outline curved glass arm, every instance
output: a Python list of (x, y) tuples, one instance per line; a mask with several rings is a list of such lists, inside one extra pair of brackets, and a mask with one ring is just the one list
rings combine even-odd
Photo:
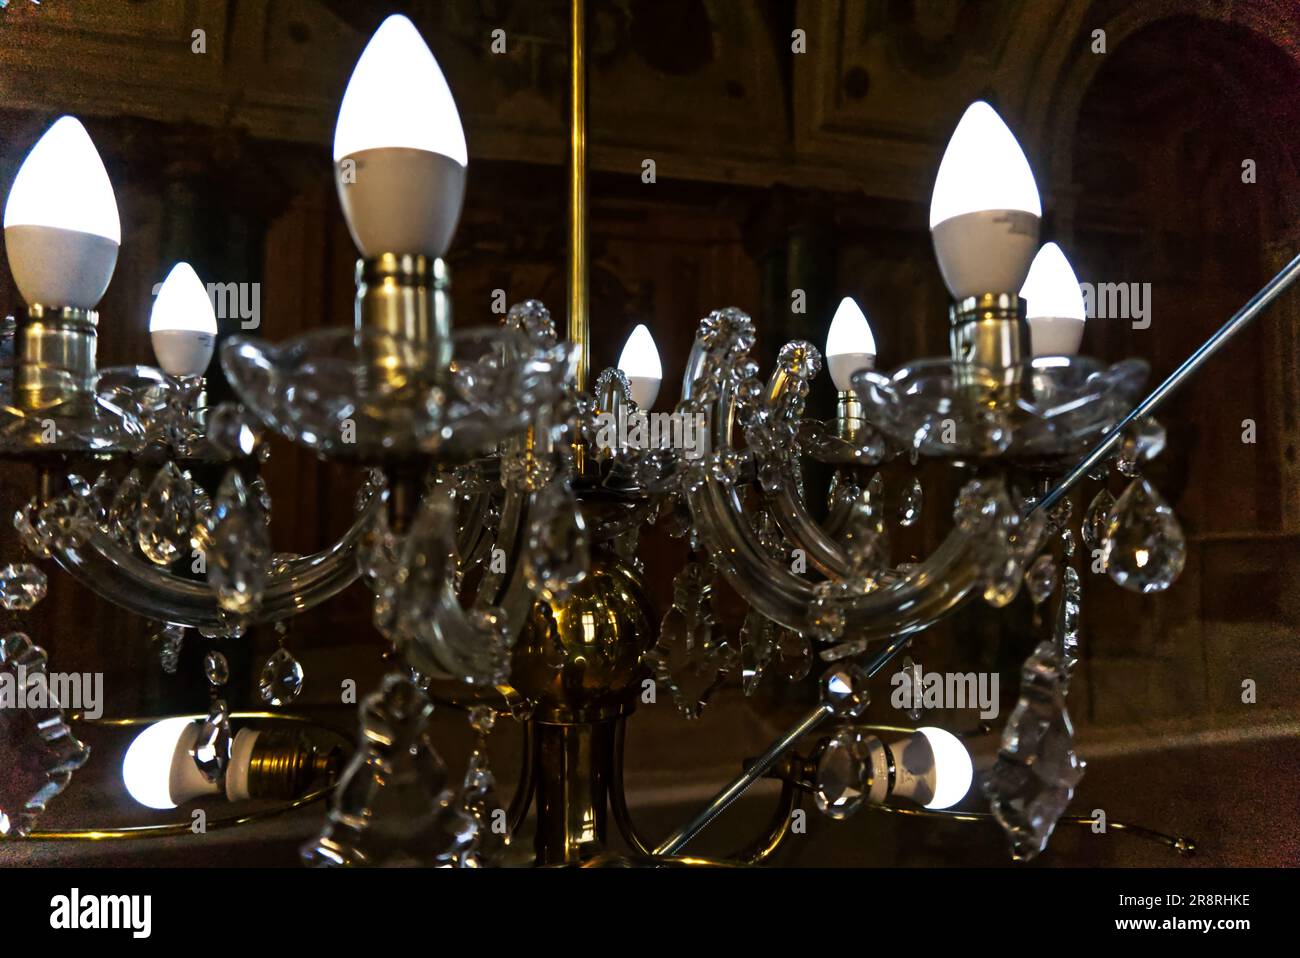
[[(745, 600), (765, 616), (783, 626), (805, 633), (810, 630), (809, 611), (818, 597), (813, 585), (767, 554), (746, 519), (737, 490), (706, 471), (701, 481), (687, 494), (691, 510), (702, 531), (718, 568)], [(855, 649), (874, 639), (911, 634), (932, 624), (960, 606), (981, 577), (971, 538), (955, 529), (933, 555), (901, 579), (870, 593), (851, 595), (838, 599), (845, 617), (844, 635), (851, 637)], [(815, 552), (832, 579), (842, 578), (848, 561), (837, 544), (822, 532), (801, 508), (786, 512), (796, 546), (806, 548), (811, 559)], [(714, 451), (732, 449), (731, 434), (737, 416), (736, 399), (731, 383), (723, 381), (716, 401), (708, 406)], [(696, 383), (712, 359), (698, 339), (687, 365), (683, 397), (689, 401), (697, 394)]]
[[(228, 625), (209, 585), (204, 581), (181, 578), (154, 566), (125, 549), (98, 528), (78, 548), (52, 549), (52, 556), (70, 575), (98, 595), (117, 606), (147, 618), (197, 628), (217, 629)], [(290, 618), (340, 593), (359, 577), (355, 553), (377, 511), (381, 508), (384, 497), (376, 494), (339, 541), (323, 551), (289, 561), (270, 574), (259, 611), (250, 621), (264, 623)]]

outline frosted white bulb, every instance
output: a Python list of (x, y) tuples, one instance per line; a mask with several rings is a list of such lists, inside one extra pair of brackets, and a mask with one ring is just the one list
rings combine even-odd
[(944, 809), (956, 804), (964, 798), (971, 786), (973, 775), (973, 765), (968, 751), (959, 739), (946, 730), (935, 727), (923, 727), (917, 731), (926, 738), (933, 752), (935, 771), (933, 797), (924, 806), (933, 809)]
[(846, 296), (841, 301), (833, 317), (826, 343), (826, 360), (831, 377), (837, 390), (843, 393), (852, 389), (850, 378), (854, 372), (875, 367), (876, 345), (867, 319), (855, 300)]
[(1021, 287), (1037, 244), (1041, 207), (1038, 191), (1030, 166), (1016, 138), (993, 108), (982, 100), (968, 106), (945, 150), (935, 182), (930, 211), (930, 228), (941, 272), (952, 295), (958, 300), (977, 294), (1013, 292)]
[(153, 305), (149, 326), (152, 344), (160, 367), (170, 375), (178, 377), (202, 376), (212, 358), (217, 330), (216, 318), (211, 299), (206, 288), (190, 264), (180, 261), (172, 269), (159, 289)]
[(1026, 301), (1027, 317), (1030, 328), (1033, 356), (1072, 355), (1078, 352), (1086, 318), (1085, 302), (1075, 273), (1057, 244), (1050, 242), (1043, 245), (1033, 260), (1028, 276), (1019, 296)]
[(12, 185), (4, 213), (5, 242), (11, 270), (19, 290), (28, 304), (93, 309), (105, 293), (115, 267), (121, 238), (120, 220), (113, 190), (102, 160), (84, 127), (75, 117), (65, 116), (56, 121), (27, 155)]
[(643, 324), (638, 324), (629, 336), (618, 362), (618, 367), (628, 378), (633, 400), (641, 410), (649, 410), (655, 402), (662, 380), (662, 367), (656, 345), (647, 327)]
[(201, 724), (190, 719), (178, 717), (164, 720), (150, 726), (138, 735), (128, 748), (123, 763), (123, 780), (128, 792), (138, 803), (154, 809), (170, 809), (199, 795), (220, 793), (220, 784), (208, 782), (197, 769), (189, 753), (198, 736)]
[(464, 131), (450, 88), (435, 58), (413, 23), (403, 15), (392, 15), (382, 23), (359, 58), (343, 98), (335, 130), (334, 149), (336, 180), (345, 217), (359, 250), (368, 258), (384, 253), (418, 253), (437, 258), (445, 252), (454, 233), (463, 200), (467, 159)]

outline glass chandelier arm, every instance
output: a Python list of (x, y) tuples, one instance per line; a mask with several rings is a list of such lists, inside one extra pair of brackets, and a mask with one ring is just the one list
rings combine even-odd
[[(171, 574), (133, 555), (102, 531), (96, 530), (78, 547), (52, 550), (53, 557), (72, 577), (109, 602), (143, 617), (190, 627), (215, 629), (227, 626), (211, 587), (205, 581), (186, 579)], [(326, 550), (288, 562), (269, 576), (259, 611), (251, 620), (257, 624), (290, 618), (340, 593), (359, 577), (355, 553), (384, 497), (375, 496), (340, 540)]]
[[(688, 503), (721, 572), (747, 602), (772, 621), (802, 633), (810, 630), (809, 613), (816, 598), (813, 584), (767, 554), (748, 522), (736, 488), (719, 480), (706, 470), (703, 478), (688, 494)], [(863, 648), (871, 640), (913, 633), (934, 623), (959, 607), (981, 577), (972, 542), (966, 534), (954, 530), (933, 555), (904, 578), (868, 594), (844, 597), (845, 634)], [(734, 389), (729, 382), (722, 382), (715, 402), (706, 407), (715, 450), (731, 450), (732, 427), (738, 416)], [(846, 559), (840, 549), (808, 517), (807, 528), (796, 528), (795, 546), (809, 550), (822, 543), (821, 558), (830, 570), (845, 568)], [(707, 374), (708, 352), (698, 340), (688, 364), (685, 400), (693, 399), (700, 376)]]

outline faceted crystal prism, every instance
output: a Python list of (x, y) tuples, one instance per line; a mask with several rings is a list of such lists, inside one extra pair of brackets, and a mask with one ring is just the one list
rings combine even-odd
[(920, 518), (923, 502), (923, 490), (919, 478), (914, 478), (905, 491), (898, 510), (898, 520), (900, 525), (907, 527), (914, 525)]
[(30, 610), (44, 598), (47, 592), (47, 579), (45, 573), (38, 567), (28, 563), (9, 564), (0, 569), (0, 605), (10, 611), (23, 611)]
[(138, 470), (132, 469), (119, 485), (104, 520), (103, 529), (118, 544), (129, 549), (134, 547), (138, 536), (136, 522), (142, 511), (143, 487)]
[(586, 527), (576, 499), (567, 482), (558, 480), (550, 483), (534, 497), (525, 561), (526, 580), (530, 588), (550, 598), (560, 599), (567, 595), (570, 588), (585, 579), (590, 563), (590, 547)]
[(435, 748), (430, 723), (433, 706), (410, 677), (396, 672), (386, 677), (380, 689), (366, 698), (360, 708), (360, 742), (331, 797), (327, 821), (319, 836), (300, 850), (305, 863), (315, 866), (435, 866), (452, 864), (472, 846), (477, 823), (459, 808), (448, 785), (447, 768)]
[(217, 783), (222, 777), (230, 760), (231, 738), (228, 709), (225, 700), (215, 699), (212, 704), (210, 711), (201, 728), (194, 746), (193, 757), (196, 767), (206, 780)]
[(238, 471), (230, 470), (224, 479), (214, 502), (211, 520), (211, 544), (207, 567), (209, 584), (213, 587), (222, 608), (238, 615), (251, 615), (260, 605), (266, 585), (271, 554), (271, 545), (263, 506), (246, 484)]
[(740, 633), (742, 681), (742, 687), (746, 695), (753, 695), (757, 690), (773, 656), (773, 624), (758, 612), (751, 610), (746, 617)]
[(1016, 860), (1029, 860), (1044, 850), (1056, 824), (1073, 797), (1073, 791), (1084, 774), (1085, 764), (1075, 755), (1072, 724), (1066, 711), (1063, 691), (1066, 678), (1061, 657), (1053, 644), (1044, 642), (1023, 665), (1019, 700), (1004, 728), (1001, 751), (983, 786), (993, 814), (1010, 839)]
[(185, 634), (185, 627), (174, 624), (164, 624), (155, 638), (159, 644), (158, 653), (161, 667), (165, 673), (175, 674), (178, 667)]
[(1093, 498), (1080, 529), (1084, 543), (1090, 550), (1100, 548), (1104, 540), (1111, 510), (1114, 508), (1115, 500), (1110, 491), (1104, 488)]
[(1057, 574), (1056, 564), (1051, 555), (1045, 553), (1039, 556), (1025, 573), (1025, 584), (1031, 600), (1035, 605), (1039, 605), (1045, 601), (1055, 589)]
[(188, 547), (191, 534), (192, 509), (190, 484), (175, 465), (169, 461), (155, 476), (142, 500), (137, 525), (137, 537), (140, 551), (155, 564), (166, 566), (174, 563)]
[(85, 765), (91, 750), (75, 738), (65, 720), (61, 705), (53, 696), (53, 684), (47, 679), (47, 654), (22, 633), (14, 633), (0, 638), (0, 682), (12, 690), (23, 684), (26, 696), (0, 709), (0, 839), (27, 835), (49, 801), (65, 789), (73, 772)]
[(259, 678), (259, 694), (265, 703), (277, 707), (287, 705), (296, 699), (301, 692), (304, 679), (304, 671), (299, 661), (286, 649), (281, 646), (270, 656), (264, 665)]
[(856, 717), (864, 711), (870, 703), (870, 695), (869, 690), (870, 678), (862, 668), (851, 663), (836, 664), (823, 674), (821, 682), (823, 701), (831, 707), (835, 714), (844, 717)]
[(818, 810), (832, 819), (841, 820), (849, 817), (860, 808), (870, 789), (872, 772), (871, 744), (875, 738), (860, 729), (850, 727), (841, 729), (827, 741), (817, 761), (813, 795)]
[(1186, 561), (1186, 543), (1180, 526), (1172, 510), (1144, 478), (1136, 478), (1117, 501), (1110, 514), (1102, 547), (1102, 559), (1110, 576), (1118, 585), (1135, 592), (1146, 593), (1162, 591), (1170, 587), (1181, 572)]

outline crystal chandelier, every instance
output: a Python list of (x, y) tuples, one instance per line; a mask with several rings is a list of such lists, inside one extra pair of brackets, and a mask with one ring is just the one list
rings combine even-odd
[[(939, 268), (951, 294), (949, 355), (878, 371), (873, 331), (858, 304), (845, 298), (832, 320), (824, 360), (839, 396), (833, 422), (807, 418), (804, 404), (824, 358), (811, 342), (786, 343), (766, 380), (753, 356), (758, 325), (738, 308), (717, 309), (700, 321), (676, 406), (656, 413), (664, 375), (650, 329), (636, 327), (617, 365), (588, 380), (584, 3), (572, 2), (569, 322), (563, 340), (541, 302), (519, 302), (496, 328), (453, 325), (447, 253), (460, 215), (469, 155), (452, 93), (427, 44), (405, 16), (386, 19), (360, 57), (340, 107), (332, 152), (341, 207), (357, 248), (355, 321), (274, 344), (237, 335), (216, 346), (217, 320), (200, 276), (179, 262), (158, 292), (148, 327), (159, 367), (96, 368), (97, 307), (113, 272), (122, 235), (111, 183), (86, 130), (71, 116), (57, 120), (21, 165), (4, 216), (6, 255), (27, 308), (13, 325), (0, 409), (0, 454), (38, 466), (39, 489), (13, 519), (29, 558), (0, 568), (0, 604), (30, 610), (46, 595), (45, 559), (106, 600), (158, 624), (164, 668), (174, 669), (186, 631), (237, 640), (257, 625), (278, 627), (352, 586), (370, 590), (375, 628), (393, 650), (396, 667), (363, 701), (355, 744), (326, 740), (291, 712), (234, 714), (222, 694), (230, 668), (219, 650), (204, 661), (212, 696), (202, 715), (117, 721), (138, 731), (122, 765), (123, 788), (141, 805), (165, 810), (204, 796), (329, 804), (320, 833), (301, 850), (309, 865), (482, 865), (513, 862), (511, 838), (535, 809), (535, 863), (688, 862), (687, 845), (757, 780), (775, 776), (783, 786), (773, 823), (735, 860), (760, 862), (779, 846), (804, 796), (832, 820), (866, 809), (997, 822), (1020, 860), (1040, 854), (1058, 823), (1090, 824), (1065, 813), (1083, 773), (1066, 701), (1079, 650), (1080, 564), (1096, 560), (1118, 587), (1146, 594), (1169, 588), (1187, 554), (1177, 518), (1141, 472), (1166, 441), (1152, 413), (1168, 394), (1300, 275), (1298, 256), (1176, 372), (1143, 399), (1147, 364), (1079, 357), (1085, 307), (1065, 252), (1038, 239), (1042, 209), (1030, 164), (1011, 130), (986, 102), (971, 104), (948, 142), (934, 188), (929, 221)], [(622, 783), (623, 730), (647, 684), (669, 696), (684, 719), (697, 719), (718, 687), (738, 680), (749, 695), (774, 671), (801, 680), (820, 659), (816, 703), (689, 821), (656, 843), (633, 825)], [(976, 601), (1004, 609), (1025, 590), (1046, 628), (1028, 660), (995, 764), (979, 782), (988, 811), (944, 811), (969, 800), (975, 777), (966, 744), (951, 729), (866, 725), (873, 682), (892, 662), (919, 701), (924, 671), (905, 654), (912, 637)], [(349, 531), (318, 554), (276, 553), (269, 534), (268, 433), (367, 471)], [(37, 818), (90, 756), (56, 696), (1, 711), (0, 759), (24, 772), (0, 790), (0, 836), (86, 838), (89, 833), (41, 833)], [(666, 615), (656, 617), (646, 596), (637, 537), (656, 522), (689, 545)], [(527, 723), (530, 756), (512, 802), (499, 803), (485, 741), (500, 719)], [(913, 478), (887, 513), (879, 465), (898, 458), (939, 460), (960, 478), (951, 508)], [(439, 756), (429, 722), (436, 701), (466, 710), (477, 743), (461, 778)], [(948, 537), (924, 560), (900, 564), (890, 546), (891, 526), (912, 527), (925, 509), (952, 512)], [(269, 708), (290, 708), (303, 685), (304, 667), (283, 644), (265, 663), (258, 689)], [(21, 632), (0, 639), (0, 672), (27, 688), (46, 674), (46, 653)], [(713, 589), (724, 581), (748, 606), (739, 636), (724, 635), (713, 617)], [(805, 459), (833, 470), (824, 521), (802, 476)], [(208, 404), (204, 374), (215, 352), (238, 401)], [(1076, 512), (1070, 493), (1085, 476), (1103, 488)], [(633, 856), (608, 852), (609, 814)], [(1189, 853), (1190, 842), (1135, 830)], [(140, 832), (97, 827), (99, 839)]]

